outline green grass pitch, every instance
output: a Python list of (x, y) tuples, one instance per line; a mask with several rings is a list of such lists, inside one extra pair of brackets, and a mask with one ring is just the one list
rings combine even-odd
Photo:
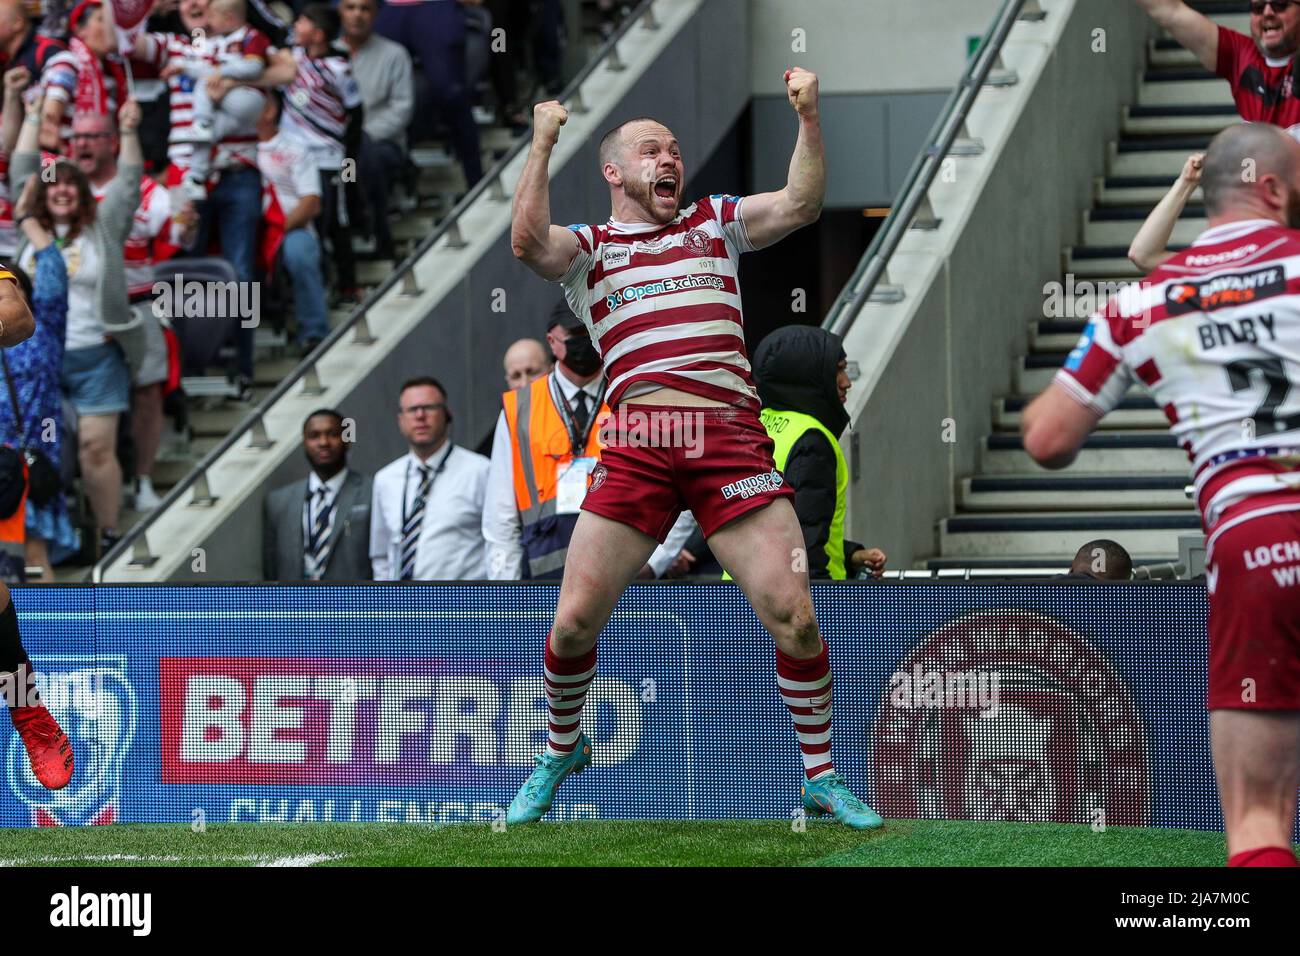
[(497, 831), (486, 825), (352, 824), (216, 824), (194, 833), (188, 825), (118, 825), (99, 827), (9, 830), (0, 836), (0, 865), (129, 866), (587, 866), (1017, 866), (1223, 866), (1225, 850), (1222, 833), (1167, 829), (1112, 827), (1100, 833), (1079, 825), (952, 821), (891, 820), (879, 831), (854, 832), (824, 821), (809, 820), (803, 833), (780, 821), (666, 822), (615, 821), (546, 823)]

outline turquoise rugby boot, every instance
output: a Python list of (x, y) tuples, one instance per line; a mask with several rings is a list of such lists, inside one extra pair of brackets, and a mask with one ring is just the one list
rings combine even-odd
[(805, 781), (802, 792), (805, 812), (814, 815), (831, 815), (837, 822), (854, 829), (874, 829), (883, 826), (883, 819), (849, 790), (843, 778), (838, 773), (830, 773), (813, 780)]
[(555, 756), (546, 751), (534, 757), (535, 767), (510, 804), (506, 817), (507, 825), (536, 822), (550, 809), (556, 792), (561, 782), (570, 774), (579, 773), (591, 763), (591, 741), (583, 732), (578, 738), (573, 751), (566, 756)]

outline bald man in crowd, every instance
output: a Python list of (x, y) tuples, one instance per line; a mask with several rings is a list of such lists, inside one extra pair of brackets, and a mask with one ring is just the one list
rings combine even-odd
[(538, 340), (531, 338), (522, 338), (511, 344), (504, 354), (503, 364), (507, 389), (519, 389), (550, 371), (553, 363), (545, 346)]

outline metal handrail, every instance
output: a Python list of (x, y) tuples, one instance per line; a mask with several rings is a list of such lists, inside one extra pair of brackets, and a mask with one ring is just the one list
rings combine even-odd
[[(906, 233), (915, 223), (918, 228), (935, 228), (938, 224), (929, 205), (929, 191), (947, 156), (957, 154), (970, 155), (982, 151), (982, 146), (970, 139), (954, 153), (958, 138), (965, 133), (966, 119), (973, 104), (986, 83), (1011, 86), (1017, 80), (1008, 70), (994, 78), (994, 70), (1001, 67), (1001, 50), (1017, 19), (1040, 20), (1046, 16), (1037, 0), (1005, 0), (957, 86), (953, 91), (911, 167), (899, 200), (894, 206), (822, 323), (822, 327), (843, 337), (851, 327), (862, 305), (871, 298), (886, 277), (889, 263)], [(887, 301), (901, 301), (902, 291), (891, 286), (887, 291), (881, 288), (881, 298)]]
[[(371, 308), (400, 283), (403, 295), (418, 295), (421, 291), (415, 281), (414, 266), (441, 239), (448, 236), (453, 248), (465, 245), (459, 229), (459, 218), (489, 189), (492, 201), (510, 201), (502, 180), (506, 167), (531, 144), (531, 125), (423, 241), (399, 264), (383, 283), (373, 289), (344, 322), (330, 332), (219, 444), (209, 451), (163, 498), (159, 506), (146, 515), (91, 567), (91, 582), (102, 583), (104, 570), (142, 540), (147, 529), (192, 487), (201, 482), (205, 487), (207, 470), (244, 437), (253, 432), (253, 446), (267, 448), (275, 442), (266, 433), (262, 417), (302, 379), (315, 374), (317, 363), (333, 345), (355, 330), (357, 343), (368, 344), (374, 341), (366, 319)], [(648, 31), (660, 28), (653, 10), (655, 0), (642, 0), (557, 97), (576, 113), (587, 112), (579, 88), (606, 62), (611, 70), (618, 71), (626, 69), (616, 47), (638, 22)], [(218, 500), (206, 486), (198, 503), (209, 506)]]

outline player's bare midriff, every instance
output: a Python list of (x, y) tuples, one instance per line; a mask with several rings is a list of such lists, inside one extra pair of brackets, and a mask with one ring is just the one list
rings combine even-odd
[(630, 398), (624, 399), (622, 404), (673, 405), (699, 407), (724, 407), (727, 403), (693, 394), (669, 387), (664, 387)]

